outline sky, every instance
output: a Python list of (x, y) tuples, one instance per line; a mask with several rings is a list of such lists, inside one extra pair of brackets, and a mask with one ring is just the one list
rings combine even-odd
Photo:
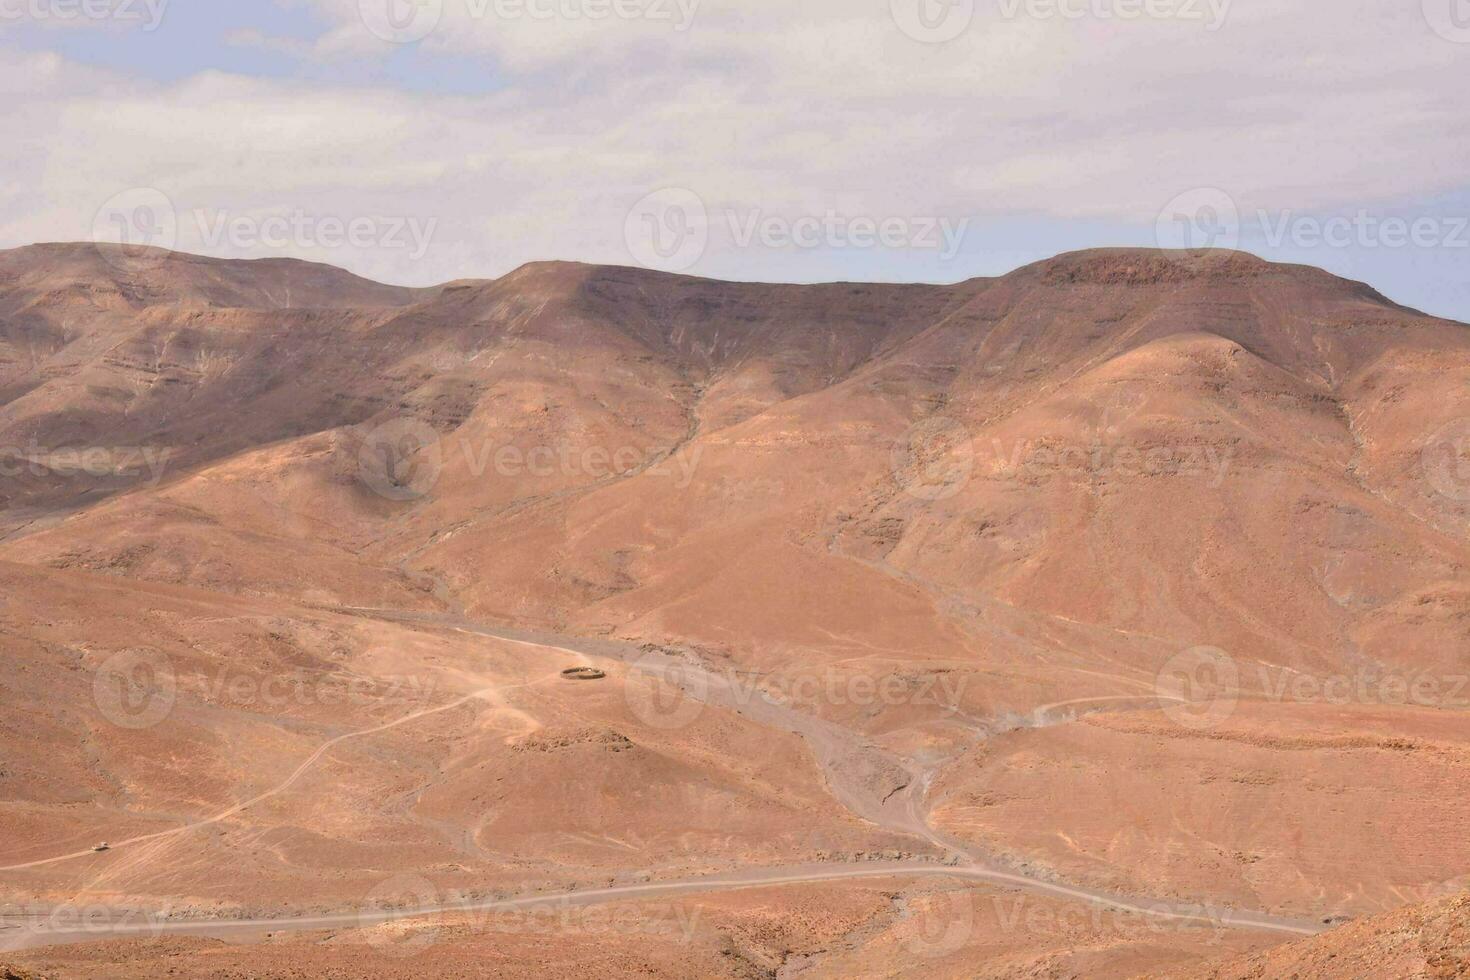
[(1002, 272), (1068, 250), (1100, 246), (1229, 246), (1366, 281), (1405, 305), (1470, 322), (1470, 0), (299, 0), (0, 0), (0, 248), (62, 239), (141, 242), (223, 257), (291, 256), (330, 263), (381, 281), (414, 285), (501, 275), (528, 261), (554, 259), (646, 266), (726, 279), (950, 282)]

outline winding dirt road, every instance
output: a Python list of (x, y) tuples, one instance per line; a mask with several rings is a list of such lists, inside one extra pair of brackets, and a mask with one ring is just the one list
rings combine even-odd
[[(1322, 923), (1261, 913), (1110, 894), (1017, 873), (976, 854), (962, 842), (936, 831), (929, 823), (925, 796), (938, 767), (892, 754), (858, 733), (799, 710), (686, 658), (609, 641), (529, 633), (480, 624), (457, 616), (401, 613), (393, 610), (347, 609), (348, 614), (443, 628), (572, 656), (585, 665), (609, 659), (678, 687), (699, 704), (740, 710), (751, 721), (802, 737), (812, 750), (832, 796), (858, 817), (883, 829), (914, 837), (938, 850), (942, 860), (819, 864), (751, 869), (711, 876), (531, 895), (471, 904), (429, 905), (406, 909), (263, 919), (159, 920), (118, 909), (115, 923), (61, 929), (34, 919), (0, 920), (0, 949), (14, 950), (139, 935), (181, 935), (224, 938), (261, 931), (280, 932), (368, 926), (404, 919), (535, 907), (551, 903), (590, 904), (748, 888), (895, 877), (942, 878), (1002, 884), (1168, 921), (1309, 935), (1325, 931)], [(288, 789), (339, 743), (383, 732), (494, 695), (559, 679), (559, 669), (530, 681), (482, 689), (443, 705), (414, 712), (389, 723), (338, 736), (318, 747), (283, 783), (210, 817), (177, 827), (116, 842), (113, 851), (215, 825)], [(3, 867), (0, 872), (32, 868), (93, 855), (88, 849)]]

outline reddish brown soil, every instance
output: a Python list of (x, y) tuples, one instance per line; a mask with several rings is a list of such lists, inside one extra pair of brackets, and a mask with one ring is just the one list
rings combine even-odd
[[(1428, 903), (1467, 884), (1470, 669), (1470, 471), (1454, 428), (1470, 417), (1470, 328), (1397, 307), (1364, 285), (1235, 253), (1082, 252), (955, 286), (737, 284), (566, 263), (531, 264), (501, 279), (406, 291), (307, 263), (102, 253), (94, 246), (46, 245), (0, 253), (0, 646), (0, 905), (172, 909), (176, 915), (293, 916), (352, 910), (398, 875), (481, 898), (809, 864), (972, 860), (1070, 888), (1353, 924), (1316, 941), (1245, 929), (1129, 931), (1078, 900), (1019, 893), (1053, 927), (1021, 927), (994, 887), (966, 884), (980, 914), (959, 946), (917, 964), (903, 932), (944, 894), (933, 879), (800, 884), (680, 899), (710, 916), (697, 940), (498, 936), (435, 944), (407, 966), (354, 931), (282, 934), (252, 944), (160, 937), (25, 952), (16, 961), (47, 976), (532, 976), (1108, 976), (1214, 968), (1201, 976), (1369, 976), (1351, 936), (1408, 976), (1461, 976), (1407, 940), (1464, 910)], [(650, 701), (659, 685), (627, 661), (640, 650), (680, 659), (744, 687), (788, 695), (784, 726), (753, 704)], [(177, 686), (171, 710), (148, 727), (119, 725), (97, 693), (120, 656), (164, 665)], [(1182, 706), (1167, 700), (1182, 652), (1216, 648), (1236, 673), (1230, 696)], [(389, 468), (374, 450), (385, 425), (435, 440)], [(480, 627), (539, 631), (539, 645), (486, 635)], [(608, 674), (591, 682), (561, 676), (582, 665)], [(1386, 676), (1423, 696), (1389, 698)]]

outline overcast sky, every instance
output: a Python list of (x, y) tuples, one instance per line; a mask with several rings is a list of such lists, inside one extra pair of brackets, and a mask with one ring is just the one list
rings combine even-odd
[(1267, 257), (1306, 262), (1373, 284), (1401, 303), (1470, 321), (1470, 0), (348, 0), (0, 0), (0, 174), (0, 245), (126, 236), (208, 254), (247, 257), (283, 254), (329, 262), (383, 281), (412, 284), (500, 275), (529, 260), (556, 258), (662, 267), (722, 278), (952, 281), (997, 273), (1065, 250), (1100, 245), (1235, 244)]

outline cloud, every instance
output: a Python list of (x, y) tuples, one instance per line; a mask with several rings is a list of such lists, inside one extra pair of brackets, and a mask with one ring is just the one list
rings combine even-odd
[(137, 30), (150, 31), (158, 29), (165, 19), (171, 0), (0, 0), (0, 29), (37, 29), (45, 31), (87, 30), (120, 32)]
[(293, 58), (304, 58), (310, 56), (314, 46), (305, 39), (268, 34), (256, 29), (237, 29), (227, 33), (224, 39), (226, 44), (236, 47), (257, 49), (287, 56)]
[[(433, 242), (418, 262), (393, 249), (291, 245), (282, 250), (394, 281), (422, 282), (503, 272), (524, 261), (552, 256), (629, 263), (623, 231), (629, 207), (653, 190), (672, 186), (693, 189), (716, 217), (708, 251), (692, 271), (715, 275), (765, 275), (773, 256), (732, 243), (723, 214), (970, 218), (975, 228), (1021, 216), (1151, 229), (1162, 204), (1189, 187), (1224, 187), (1244, 209), (1356, 207), (1452, 192), (1466, 183), (1454, 163), (1470, 156), (1470, 125), (1461, 104), (1470, 73), (1470, 48), (1438, 37), (1414, 5), (1236, 0), (1218, 31), (1185, 19), (1130, 21), (1096, 16), (1102, 0), (1061, 0), (1084, 17), (1037, 16), (1007, 0), (977, 0), (970, 26), (946, 44), (922, 43), (904, 32), (889, 0), (703, 0), (605, 0), (640, 16), (587, 17), (589, 0), (551, 0), (573, 13), (474, 16), (471, 0), (442, 0), (442, 15), (415, 47), (384, 42), (363, 20), (357, 0), (299, 0), (322, 24), (312, 37), (240, 33), (237, 44), (308, 49), (324, 63), (386, 65), (404, 57), (477, 59), (504, 84), (480, 96), (402, 91), (389, 83), (348, 85), (208, 73), (169, 84), (92, 71), (39, 54), (0, 68), (0, 87), (20, 86), (28, 95), (0, 126), (0, 138), (20, 142), (18, 179), (40, 192), (0, 198), (0, 239), (84, 237), (97, 207), (119, 189), (156, 185), (187, 215), (200, 208), (258, 217), (304, 210), (341, 218), (413, 216), (438, 221)], [(209, 249), (192, 239), (185, 220), (180, 246)], [(970, 269), (925, 272), (957, 279)]]

